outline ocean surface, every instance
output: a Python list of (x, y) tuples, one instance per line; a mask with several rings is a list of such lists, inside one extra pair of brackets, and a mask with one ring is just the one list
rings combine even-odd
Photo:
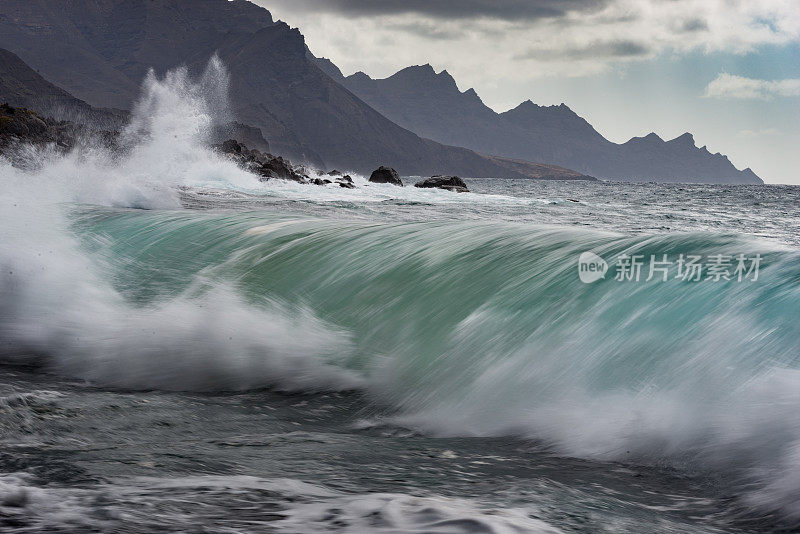
[[(800, 187), (642, 184), (467, 179), (471, 194), (374, 184), (355, 174), (356, 190), (259, 180), (201, 145), (213, 116), (197, 86), (179, 71), (162, 80), (148, 79), (130, 131), (130, 149), (122, 156), (87, 147), (66, 156), (30, 149), (32, 167), (23, 172), (0, 160), (0, 487), (0, 532), (348, 532), (505, 533), (535, 532), (696, 533), (794, 531), (800, 519)], [(593, 281), (583, 282), (579, 259), (585, 251), (608, 266)], [(703, 268), (696, 280), (684, 272), (692, 261)]]

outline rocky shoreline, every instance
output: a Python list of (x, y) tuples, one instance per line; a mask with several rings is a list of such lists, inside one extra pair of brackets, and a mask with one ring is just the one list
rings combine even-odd
[(232, 138), (220, 144), (212, 146), (214, 149), (228, 157), (241, 167), (258, 176), (260, 181), (267, 181), (273, 179), (280, 179), (292, 181), (303, 184), (321, 185), (336, 184), (344, 188), (354, 188), (353, 179), (348, 175), (343, 175), (340, 171), (334, 170), (325, 173), (321, 171), (316, 172), (317, 176), (312, 178), (309, 174), (308, 169), (301, 165), (295, 166), (287, 159), (254, 149), (250, 149), (245, 145)]
[[(24, 150), (25, 145), (41, 147), (48, 146), (63, 154), (81, 145), (99, 145), (112, 150), (122, 150), (119, 131), (95, 129), (82, 124), (40, 116), (37, 112), (23, 107), (14, 107), (5, 103), (0, 106), (0, 155), (8, 160), (15, 166), (28, 169), (36, 164)], [(212, 149), (229, 158), (242, 168), (254, 174), (262, 181), (277, 179), (318, 186), (333, 185), (349, 189), (356, 188), (352, 177), (337, 170), (326, 171), (312, 170), (303, 165), (293, 165), (289, 160), (255, 148), (250, 148), (236, 139), (229, 139), (219, 144), (212, 145)], [(452, 176), (435, 176), (416, 183), (414, 187), (427, 188), (436, 188), (457, 192), (468, 192), (467, 186), (460, 178)], [(369, 181), (373, 183), (386, 183), (402, 187), (403, 183), (397, 172), (391, 167), (381, 166), (371, 174)], [(259, 143), (268, 149), (268, 143)]]
[[(319, 170), (310, 173), (308, 168), (302, 165), (294, 165), (287, 159), (254, 149), (250, 149), (245, 145), (234, 139), (230, 139), (212, 148), (228, 157), (241, 167), (258, 176), (261, 181), (276, 179), (288, 180), (303, 184), (310, 184), (322, 186), (332, 184), (345, 188), (352, 189), (356, 187), (351, 176), (334, 169), (327, 172)], [(470, 192), (462, 179), (456, 176), (442, 176), (438, 175), (415, 183), (415, 187), (422, 188), (436, 188), (454, 192)], [(403, 182), (396, 170), (387, 166), (381, 166), (369, 176), (369, 182), (373, 183), (388, 184), (403, 187)]]

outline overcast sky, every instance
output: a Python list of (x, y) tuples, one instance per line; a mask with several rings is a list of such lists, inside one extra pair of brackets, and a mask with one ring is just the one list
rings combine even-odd
[(347, 75), (361, 70), (375, 78), (387, 77), (405, 66), (431, 63), (437, 71), (445, 69), (453, 75), (462, 91), (472, 87), (495, 111), (504, 111), (527, 99), (543, 105), (565, 103), (611, 140), (619, 142), (654, 131), (666, 140), (691, 131), (698, 145), (727, 154), (738, 168), (750, 167), (767, 182), (800, 184), (800, 0), (253, 0), (273, 12), (273, 16), (301, 29), (314, 55), (330, 58)]

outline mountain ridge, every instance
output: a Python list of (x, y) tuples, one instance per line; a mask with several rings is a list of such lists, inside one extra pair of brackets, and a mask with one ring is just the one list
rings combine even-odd
[[(344, 77), (339, 70), (326, 66), (325, 70), (339, 82), (392, 120), (414, 132), (444, 143), (468, 147), (479, 152), (496, 155), (503, 158), (543, 161), (604, 179), (634, 181), (747, 183), (764, 183), (750, 168), (739, 170), (721, 153), (712, 154), (704, 147), (696, 147), (693, 135), (688, 133), (666, 141), (653, 133), (619, 144), (608, 140), (587, 121), (566, 105), (540, 106), (528, 99), (509, 111), (498, 113), (485, 105), (473, 88), (462, 92), (446, 69), (438, 73), (428, 64), (407, 67), (386, 78), (374, 80), (363, 72)], [(413, 84), (407, 81), (412, 76)]]
[(127, 114), (121, 110), (105, 108), (96, 108), (46, 80), (38, 73), (32, 69), (15, 54), (5, 49), (0, 48), (0, 102), (9, 104), (14, 107), (31, 109), (59, 120), (68, 120), (91, 123), (97, 127), (113, 129), (119, 127), (124, 121)]

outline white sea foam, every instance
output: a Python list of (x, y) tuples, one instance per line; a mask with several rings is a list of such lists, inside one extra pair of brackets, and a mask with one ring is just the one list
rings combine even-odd
[(356, 533), (371, 532), (451, 534), (476, 532), (499, 534), (524, 533), (556, 534), (562, 531), (530, 516), (532, 510), (517, 508), (498, 509), (472, 500), (452, 498), (437, 495), (419, 496), (397, 493), (377, 493), (349, 494), (293, 479), (267, 479), (245, 476), (204, 476), (168, 479), (137, 479), (126, 490), (135, 493), (138, 486), (152, 490), (169, 489), (174, 491), (193, 490), (198, 487), (220, 493), (239, 494), (250, 491), (265, 491), (276, 495), (275, 500), (286, 507), (272, 514), (283, 517), (269, 522), (269, 527), (277, 532), (329, 532), (333, 530)]
[(64, 489), (52, 487), (41, 487), (35, 484), (31, 475), (23, 473), (0, 474), (0, 516), (4, 531), (9, 532), (57, 531), (62, 530), (88, 531), (101, 530), (111, 524), (111, 516), (99, 517), (93, 514), (97, 493), (89, 490), (71, 489)]
[(358, 382), (351, 373), (327, 363), (349, 352), (348, 335), (316, 319), (311, 311), (277, 302), (246, 303), (233, 288), (218, 281), (197, 281), (186, 295), (145, 307), (130, 304), (113, 288), (99, 258), (89, 256), (74, 239), (64, 216), (64, 201), (126, 207), (180, 207), (175, 187), (195, 179), (255, 180), (255, 178), (201, 146), (204, 135), (224, 108), (228, 80), (223, 65), (214, 57), (199, 81), (192, 81), (184, 69), (168, 73), (161, 81), (151, 73), (143, 85), (143, 96), (123, 137), (129, 149), (122, 157), (95, 147), (83, 147), (61, 158), (48, 150), (35, 155), (44, 161), (35, 172), (22, 172), (0, 161), (0, 175), (6, 192), (0, 200), (0, 329), (4, 358), (29, 358), (31, 354), (48, 354), (52, 365), (66, 373), (111, 385), (179, 389), (239, 389), (271, 385), (289, 388), (351, 388)]
[[(130, 528), (137, 531), (192, 528), (201, 520), (206, 528), (254, 532), (371, 532), (452, 534), (477, 532), (499, 534), (525, 533), (554, 534), (562, 531), (528, 515), (532, 512), (522, 508), (498, 509), (472, 500), (451, 498), (435, 495), (417, 496), (395, 493), (375, 493), (349, 494), (293, 479), (267, 479), (248, 476), (210, 476), (122, 479), (90, 489), (39, 487), (29, 474), (0, 475), (0, 513), (4, 519), (14, 519), (9, 532), (73, 530), (124, 531)], [(157, 502), (161, 512), (152, 513)]]

